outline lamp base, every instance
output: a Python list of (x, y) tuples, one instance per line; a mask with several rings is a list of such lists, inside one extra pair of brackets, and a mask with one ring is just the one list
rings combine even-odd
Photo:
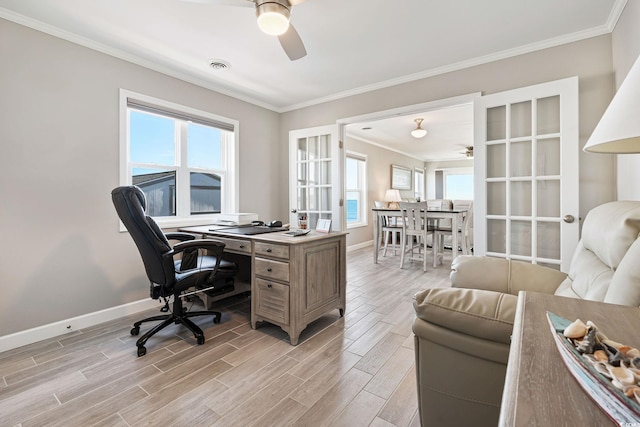
[(391, 209), (399, 209), (399, 203), (397, 202), (389, 202), (388, 204), (388, 208)]

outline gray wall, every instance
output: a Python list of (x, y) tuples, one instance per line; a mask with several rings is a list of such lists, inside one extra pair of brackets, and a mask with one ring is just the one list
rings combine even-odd
[[(640, 1), (628, 1), (612, 35), (613, 59), (613, 65), (615, 72), (615, 87), (619, 87), (633, 64), (640, 55)], [(640, 200), (640, 154), (617, 155), (617, 196), (619, 200)]]
[[(581, 41), (436, 76), (293, 111), (283, 113), (281, 119), (281, 154), (287, 157), (288, 130), (335, 123), (339, 119), (477, 92), (489, 94), (573, 76), (579, 76), (579, 90), (580, 150), (590, 135), (613, 95), (614, 84), (610, 34)], [(615, 163), (612, 156), (585, 155), (581, 150), (578, 154), (580, 169), (580, 211), (581, 217), (593, 207), (615, 198)], [(288, 176), (280, 176), (280, 186), (287, 186)]]
[[(118, 90), (122, 88), (235, 119), (240, 122), (240, 211), (257, 212), (261, 218), (288, 218), (288, 134), (290, 130), (335, 123), (338, 119), (475, 92), (493, 93), (576, 75), (580, 77), (580, 132), (583, 145), (612, 97), (614, 89), (611, 36), (603, 36), (412, 82), (282, 114), (278, 114), (147, 69), (0, 19), (0, 110), (2, 114), (0, 136), (3, 152), (0, 158), (0, 232), (7, 248), (0, 260), (0, 336), (146, 298), (147, 283), (138, 254), (128, 234), (118, 232), (118, 222), (109, 197), (110, 190), (118, 185)], [(614, 199), (615, 174), (613, 157), (580, 154), (581, 215), (597, 204)], [(386, 178), (388, 167), (381, 166)]]
[(0, 336), (53, 322), (147, 298), (148, 285), (139, 255), (129, 235), (118, 231), (118, 220), (110, 200), (110, 191), (119, 184), (119, 89), (123, 88), (234, 119), (240, 121), (240, 212), (258, 212), (261, 218), (282, 217), (282, 197), (288, 195), (279, 188), (281, 169), (287, 170), (287, 161), (270, 148), (278, 145), (279, 120), (277, 113), (213, 92), (4, 20), (0, 19), (0, 108), (1, 114), (0, 139), (0, 232), (6, 249), (0, 259)]
[[(391, 164), (404, 166), (412, 169), (424, 167), (424, 162), (411, 157), (351, 138), (345, 138), (345, 150), (352, 151), (367, 155), (367, 201), (369, 209), (374, 207), (374, 201), (383, 200), (386, 192), (390, 187)], [(357, 245), (363, 243), (373, 241), (373, 222), (370, 214), (367, 226), (357, 227), (348, 229), (347, 246)], [(403, 198), (411, 198), (415, 197), (414, 190), (399, 192)]]

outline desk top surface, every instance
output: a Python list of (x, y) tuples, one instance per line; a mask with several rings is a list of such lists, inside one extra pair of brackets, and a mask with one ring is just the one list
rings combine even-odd
[[(468, 211), (468, 209), (427, 209), (428, 214), (429, 213), (464, 213)], [(387, 208), (372, 208), (372, 211), (377, 212), (396, 212), (398, 213), (402, 211), (398, 208), (399, 209)]]
[(348, 232), (340, 232), (334, 231), (327, 233), (322, 233), (311, 230), (307, 235), (295, 236), (287, 235), (285, 231), (270, 232), (261, 234), (244, 235), (242, 234), (225, 232), (225, 228), (231, 228), (227, 226), (205, 225), (203, 226), (183, 227), (178, 230), (189, 233), (240, 239), (275, 243), (298, 244), (316, 240), (346, 236)]

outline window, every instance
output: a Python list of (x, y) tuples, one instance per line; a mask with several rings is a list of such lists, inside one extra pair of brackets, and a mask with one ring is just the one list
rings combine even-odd
[(367, 225), (366, 176), (366, 156), (359, 154), (348, 152), (346, 156), (345, 174), (346, 180), (346, 200), (347, 222), (347, 228)]
[(121, 185), (138, 185), (147, 197), (147, 214), (154, 217), (162, 226), (176, 226), (210, 222), (216, 213), (237, 211), (237, 187), (236, 134), (237, 122), (201, 111), (121, 90)]
[(422, 201), (426, 200), (425, 196), (424, 187), (424, 170), (419, 168), (415, 168), (414, 173), (414, 185), (416, 202), (422, 200)]
[(473, 170), (466, 168), (457, 168), (455, 169), (444, 170), (444, 198), (454, 200), (473, 200)]

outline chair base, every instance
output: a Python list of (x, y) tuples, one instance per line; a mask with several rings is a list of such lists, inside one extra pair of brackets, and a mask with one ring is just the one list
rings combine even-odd
[(145, 344), (149, 338), (161, 330), (172, 324), (181, 324), (191, 331), (196, 339), (198, 345), (204, 344), (205, 338), (202, 329), (189, 319), (191, 317), (210, 315), (214, 315), (213, 323), (218, 324), (221, 320), (221, 312), (209, 310), (203, 311), (185, 312), (180, 298), (176, 296), (173, 306), (173, 312), (169, 314), (154, 316), (135, 322), (130, 332), (131, 336), (137, 336), (140, 332), (140, 325), (145, 322), (156, 321), (162, 321), (144, 334), (136, 341), (137, 351), (138, 357), (144, 356), (146, 352)]

